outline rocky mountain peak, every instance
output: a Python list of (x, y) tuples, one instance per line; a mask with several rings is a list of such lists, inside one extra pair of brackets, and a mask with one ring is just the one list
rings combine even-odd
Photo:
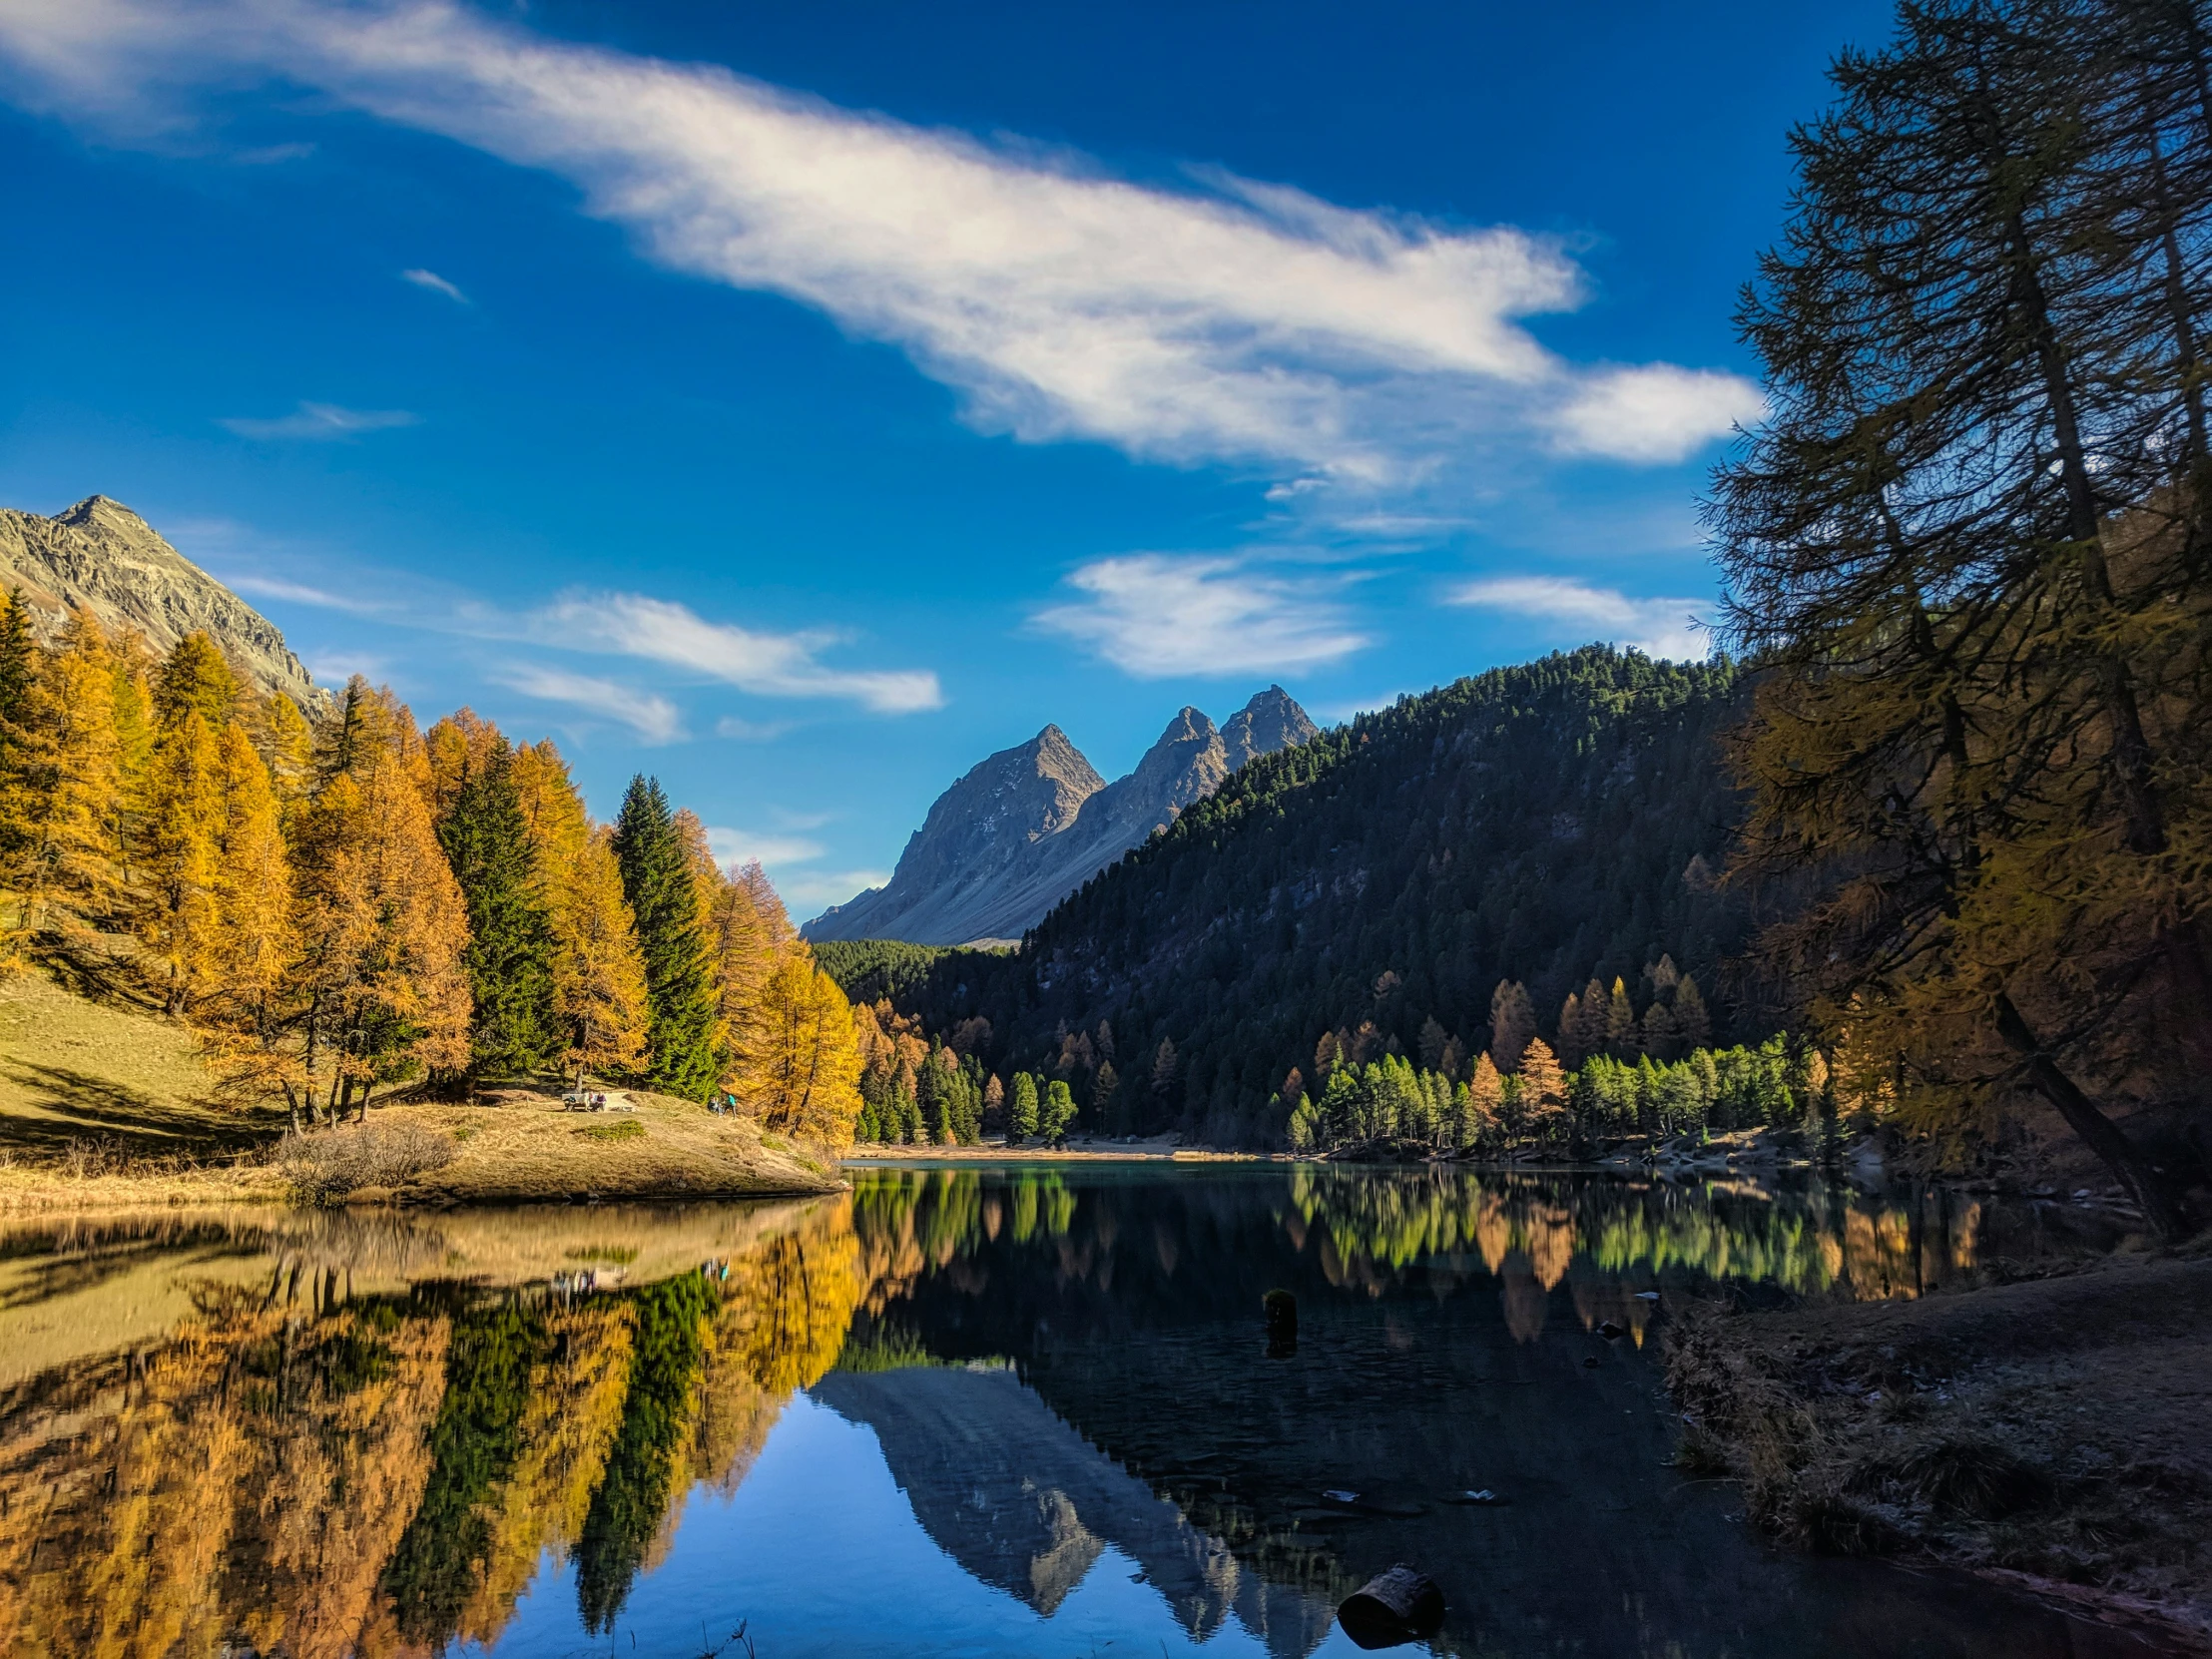
[(1031, 742), (989, 757), (940, 796), (903, 852), (890, 883), (817, 916), (804, 930), (809, 939), (895, 938), (942, 945), (1019, 936), (1086, 880), (1210, 794), (1245, 760), (1314, 736), (1318, 728), (1279, 686), (1251, 700), (1224, 733), (1203, 711), (1187, 706), (1178, 711), (1129, 776), (1106, 785), (1057, 726), (1048, 725)]
[(308, 709), (324, 699), (276, 626), (175, 549), (137, 513), (109, 496), (93, 495), (52, 517), (0, 508), (0, 589), (20, 589), (37, 635), (48, 639), (62, 627), (72, 606), (86, 608), (110, 630), (136, 629), (160, 653), (191, 632), (207, 632), (265, 690), (281, 693)]

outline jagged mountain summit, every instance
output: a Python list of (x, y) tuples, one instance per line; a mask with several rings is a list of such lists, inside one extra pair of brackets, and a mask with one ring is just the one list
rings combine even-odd
[(940, 796), (910, 839), (889, 883), (825, 911), (802, 930), (811, 941), (889, 938), (936, 945), (1017, 938), (1082, 883), (1219, 788), (1229, 775), (1255, 757), (1311, 740), (1320, 729), (1279, 685), (1259, 694), (1221, 729), (1196, 708), (1182, 708), (1130, 776), (1107, 785), (1055, 725), (1028, 743), (990, 756)]
[(130, 508), (97, 494), (52, 517), (0, 508), (0, 590), (20, 589), (37, 635), (48, 639), (62, 627), (71, 606), (83, 606), (110, 629), (132, 628), (143, 634), (156, 651), (165, 651), (192, 631), (206, 631), (265, 690), (282, 693), (306, 709), (324, 699), (278, 629), (221, 583), (187, 559)]

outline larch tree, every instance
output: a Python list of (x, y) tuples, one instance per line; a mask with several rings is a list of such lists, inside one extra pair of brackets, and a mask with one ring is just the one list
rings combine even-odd
[(859, 1089), (861, 1063), (851, 1009), (836, 982), (817, 966), (804, 943), (787, 948), (765, 986), (762, 1001), (766, 1048), (752, 1083), (749, 1102), (764, 1126), (836, 1151), (850, 1145), (861, 1104)]
[(587, 1073), (633, 1073), (646, 1064), (649, 1014), (645, 969), (620, 871), (607, 835), (594, 830), (562, 760), (550, 741), (516, 750), (511, 766), (520, 808), (544, 888), (555, 949), (552, 961), (554, 1005), (563, 1043), (562, 1059), (582, 1079)]
[(293, 1102), (293, 1128), (300, 1128), (297, 1104), (298, 1058), (286, 1039), (290, 977), (296, 957), (290, 855), (283, 837), (278, 800), (268, 771), (241, 724), (233, 722), (219, 739), (217, 762), (221, 802), (215, 844), (215, 930), (207, 956), (205, 985), (195, 1017), (205, 1033), (207, 1053), (228, 1091), (262, 1099), (289, 1091)]
[(650, 1057), (647, 1078), (656, 1088), (690, 1099), (705, 1100), (719, 1082), (721, 1068), (715, 1045), (717, 1021), (713, 959), (693, 875), (671, 810), (658, 781), (639, 776), (633, 779), (614, 829), (612, 846), (634, 917), (646, 975)]
[(144, 894), (136, 919), (138, 935), (146, 942), (166, 1012), (174, 1016), (187, 1013), (210, 973), (219, 923), (216, 894), (217, 849), (224, 805), (218, 746), (199, 701), (180, 700), (163, 705), (167, 721), (156, 743), (146, 790), (141, 854)]
[(18, 931), (29, 937), (67, 932), (84, 920), (100, 920), (116, 914), (124, 897), (112, 839), (113, 807), (121, 788), (120, 756), (115, 727), (113, 658), (104, 629), (88, 610), (73, 610), (52, 647), (40, 653), (24, 702), (26, 713), (16, 745), (15, 777), (21, 781), (20, 797), (9, 810), (15, 815), (7, 879), (19, 896)]
[(1747, 855), (1755, 865), (1820, 876), (1811, 908), (1767, 936), (1768, 958), (1861, 1053), (1888, 1056), (1896, 1117), (1941, 1148), (1984, 1138), (1990, 1114), (2024, 1093), (2037, 1094), (2112, 1171), (2161, 1234), (2182, 1225), (2167, 1171), (2116, 1123), (2112, 1109), (2143, 1088), (2182, 1099), (2201, 1128), (2212, 1067), (2212, 981), (2201, 919), (2212, 896), (2212, 734), (2200, 644), (2212, 604), (2203, 335), (2212, 284), (2212, 45), (2195, 6), (2095, 0), (2007, 7), (1946, 0), (1907, 8), (1893, 46), (1839, 59), (1834, 110), (1792, 138), (1800, 184), (1782, 246), (1764, 257), (1740, 318), (1768, 373), (1770, 416), (1716, 479), (1711, 515), (1728, 579), (1732, 642), (1764, 668), (1738, 767), (1754, 791)]

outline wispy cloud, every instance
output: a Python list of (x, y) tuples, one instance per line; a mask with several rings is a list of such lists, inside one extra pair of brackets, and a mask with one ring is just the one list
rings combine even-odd
[[(557, 40), (445, 0), (17, 0), (0, 12), (0, 46), (45, 103), (123, 130), (185, 120), (195, 91), (234, 88), (242, 73), (313, 87), (336, 101), (571, 180), (594, 215), (625, 226), (661, 265), (818, 306), (854, 334), (898, 344), (923, 371), (959, 389), (974, 423), (1036, 441), (1081, 436), (1169, 462), (1250, 461), (1358, 487), (1503, 467), (1535, 445), (1641, 464), (1683, 458), (1756, 406), (1747, 381), (1668, 365), (1586, 369), (1541, 346), (1522, 319), (1575, 307), (1587, 291), (1582, 273), (1559, 242), (1509, 227), (1468, 228), (1335, 206), (1294, 189), (1197, 168), (1172, 191), (1116, 179), (1081, 161), (857, 113), (709, 66), (676, 64)], [(280, 435), (311, 435), (293, 416)]]
[(514, 664), (492, 671), (491, 679), (535, 699), (569, 705), (630, 729), (644, 743), (657, 746), (677, 742), (685, 736), (680, 710), (665, 698), (621, 683), (536, 664)]
[(1716, 437), (1758, 421), (1765, 414), (1765, 398), (1756, 386), (1736, 375), (1660, 364), (1616, 370), (1589, 377), (1555, 415), (1556, 445), (1565, 453), (1656, 463), (1684, 461)]
[(709, 826), (706, 832), (710, 849), (718, 861), (726, 865), (759, 862), (766, 867), (811, 861), (820, 857), (827, 851), (822, 843), (804, 835), (761, 831), (728, 827)]
[[(709, 620), (681, 603), (635, 593), (568, 590), (538, 609), (514, 611), (421, 579), (358, 588), (226, 569), (225, 580), (244, 594), (324, 608), (393, 626), (493, 642), (510, 642), (590, 656), (619, 656), (681, 670), (692, 679), (719, 682), (765, 698), (846, 701), (875, 713), (900, 714), (939, 708), (945, 700), (936, 674), (925, 670), (848, 670), (824, 661), (824, 654), (848, 642), (848, 634), (831, 628), (778, 633)], [(717, 721), (716, 735), (746, 741), (771, 741), (791, 729), (788, 722), (755, 723), (733, 716)], [(608, 684), (578, 679), (578, 686)]]
[(838, 871), (798, 871), (779, 877), (776, 882), (779, 893), (798, 913), (847, 901), (865, 889), (880, 887), (889, 882), (891, 871), (864, 868)]
[(1446, 596), (1446, 603), (1533, 618), (1556, 625), (1554, 632), (1584, 640), (1594, 638), (1633, 647), (1657, 658), (1697, 660), (1709, 655), (1711, 640), (1697, 613), (1711, 610), (1711, 602), (1687, 598), (1631, 598), (1616, 590), (1591, 587), (1568, 579), (1541, 577), (1515, 577), (1476, 581), (1458, 587)]
[(292, 413), (271, 418), (231, 417), (218, 423), (238, 435), (252, 439), (274, 441), (292, 440), (325, 441), (349, 438), (363, 433), (416, 425), (419, 416), (404, 410), (353, 410), (335, 404), (301, 401)]
[(461, 304), (470, 304), (468, 297), (459, 286), (446, 278), (428, 270), (419, 268), (402, 271), (399, 275), (403, 281), (442, 295)]
[(831, 697), (851, 700), (879, 713), (904, 713), (941, 707), (943, 699), (936, 675), (925, 671), (855, 671), (827, 668), (818, 661), (820, 651), (839, 641), (834, 633), (774, 634), (706, 620), (682, 604), (633, 594), (571, 592), (533, 617), (533, 628), (542, 638), (577, 649), (613, 652), (680, 667), (757, 694), (788, 697)]
[(1336, 661), (1369, 644), (1367, 637), (1348, 626), (1329, 586), (1315, 580), (1266, 574), (1245, 558), (1144, 553), (1097, 560), (1078, 569), (1068, 580), (1085, 598), (1039, 611), (1032, 620), (1036, 627), (1072, 640), (1137, 678), (1284, 672)]

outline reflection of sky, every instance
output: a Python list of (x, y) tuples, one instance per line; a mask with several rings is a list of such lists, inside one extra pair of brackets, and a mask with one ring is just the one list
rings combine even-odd
[[(719, 1643), (744, 1619), (764, 1659), (882, 1654), (1097, 1656), (1205, 1655), (1209, 1659), (1266, 1659), (1266, 1648), (1233, 1620), (1198, 1646), (1153, 1587), (1133, 1580), (1136, 1564), (1109, 1545), (1049, 1621), (1013, 1597), (975, 1581), (926, 1535), (887, 1470), (873, 1433), (800, 1393), (786, 1407), (753, 1469), (735, 1495), (696, 1490), (684, 1504), (674, 1545), (656, 1569), (641, 1574), (612, 1632), (589, 1650), (667, 1658), (698, 1653), (702, 1634)], [(501, 1659), (533, 1659), (586, 1652), (577, 1624), (573, 1570), (541, 1571), (492, 1651)], [(1330, 1659), (1359, 1651), (1339, 1629), (1315, 1652)]]

